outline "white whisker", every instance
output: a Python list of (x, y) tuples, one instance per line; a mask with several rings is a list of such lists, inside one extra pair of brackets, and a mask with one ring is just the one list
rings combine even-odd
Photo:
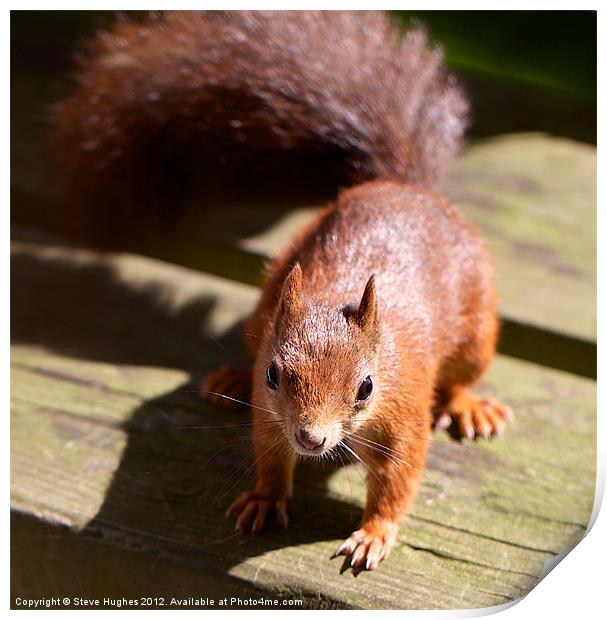
[(276, 416), (280, 415), (279, 413), (247, 402), (219, 393), (213, 391), (203, 390), (202, 392), (207, 394), (211, 394), (243, 405), (248, 406), (254, 409), (258, 409), (272, 414)]

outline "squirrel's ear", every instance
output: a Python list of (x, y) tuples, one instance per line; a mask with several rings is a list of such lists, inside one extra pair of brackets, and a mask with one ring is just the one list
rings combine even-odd
[(300, 265), (297, 261), (283, 283), (279, 309), (279, 314), (283, 315), (287, 314), (291, 315), (301, 307), (301, 296), (303, 285), (303, 273)]
[(356, 315), (356, 320), (361, 329), (365, 330), (370, 328), (375, 325), (377, 316), (377, 304), (375, 286), (375, 276), (371, 275), (365, 287)]

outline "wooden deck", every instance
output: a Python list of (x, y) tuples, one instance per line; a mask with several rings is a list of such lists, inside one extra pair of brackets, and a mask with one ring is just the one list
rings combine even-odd
[[(12, 596), (163, 597), (220, 599), (224, 596), (298, 598), (311, 608), (476, 608), (500, 604), (523, 596), (537, 581), (546, 560), (571, 548), (584, 534), (594, 500), (596, 427), (595, 402), (595, 150), (587, 146), (537, 135), (507, 136), (470, 147), (459, 159), (444, 190), (481, 227), (495, 254), (505, 328), (501, 350), (481, 388), (513, 406), (517, 419), (500, 440), (457, 443), (442, 431), (435, 434), (420, 496), (402, 526), (394, 553), (374, 573), (340, 573), (341, 560), (329, 560), (339, 541), (358, 523), (364, 503), (365, 486), (356, 465), (334, 468), (305, 465), (298, 470), (289, 531), (272, 527), (259, 537), (240, 537), (223, 514), (234, 495), (253, 481), (246, 414), (233, 414), (201, 404), (194, 391), (200, 375), (219, 364), (243, 360), (238, 328), (256, 301), (259, 263), (285, 243), (288, 234), (312, 215), (314, 208), (263, 213), (264, 230), (246, 226), (251, 211), (232, 212), (229, 225), (218, 209), (205, 215), (204, 227), (185, 224), (180, 244), (142, 241), (137, 254), (101, 254), (77, 248), (34, 228), (14, 227), (12, 249), (11, 453)], [(21, 202), (37, 198), (17, 184), (13, 189)], [(175, 265), (186, 262), (207, 273)]]

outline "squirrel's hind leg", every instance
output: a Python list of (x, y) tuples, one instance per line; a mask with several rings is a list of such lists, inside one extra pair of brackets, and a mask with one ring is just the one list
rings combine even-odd
[(477, 395), (471, 389), (478, 381), (490, 362), (495, 352), (498, 328), (497, 318), (494, 312), (490, 312), (483, 323), (484, 329), (470, 329), (463, 339), (464, 345), (442, 365), (438, 380), (434, 410), (434, 428), (448, 429), (452, 435), (472, 439), (480, 436), (485, 438), (502, 433), (506, 423), (512, 419), (513, 415), (511, 409), (492, 398), (484, 398)]
[(220, 405), (233, 410), (244, 408), (250, 405), (252, 385), (252, 370), (235, 368), (226, 365), (206, 375), (203, 379), (200, 386), (200, 396), (207, 402)]
[(450, 430), (459, 437), (466, 437), (470, 439), (480, 436), (486, 438), (492, 435), (500, 435), (503, 431), (506, 423), (512, 419), (513, 415), (510, 408), (500, 403), (495, 398), (483, 398), (477, 395), (465, 386), (454, 386), (443, 390), (439, 396), (439, 403), (435, 415), (435, 427)]

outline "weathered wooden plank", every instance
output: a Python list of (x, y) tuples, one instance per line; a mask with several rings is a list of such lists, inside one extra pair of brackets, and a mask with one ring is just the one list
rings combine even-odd
[[(12, 441), (12, 508), (46, 523), (60, 523), (74, 533), (74, 555), (89, 547), (97, 562), (88, 562), (87, 581), (100, 571), (113, 571), (119, 561), (116, 553), (97, 548), (92, 539), (100, 537), (109, 548), (135, 551), (143, 559), (127, 561), (151, 564), (166, 583), (182, 570), (212, 589), (271, 592), (339, 606), (405, 608), (483, 607), (519, 597), (534, 584), (545, 559), (570, 548), (583, 535), (593, 503), (595, 449), (594, 382), (503, 357), (497, 358), (482, 388), (510, 403), (518, 416), (502, 440), (456, 443), (440, 432), (434, 437), (420, 498), (404, 523), (395, 552), (374, 574), (338, 575), (339, 562), (328, 560), (339, 540), (355, 526), (364, 502), (364, 484), (355, 467), (321, 469), (311, 464), (299, 468), (289, 531), (270, 530), (256, 539), (237, 536), (223, 513), (232, 496), (251, 481), (248, 416), (228, 413), (200, 404), (192, 391), (197, 376), (218, 363), (239, 358), (235, 338), (239, 322), (256, 301), (255, 289), (136, 256), (105, 255), (34, 243), (17, 243), (13, 254)], [(132, 592), (142, 587), (129, 581)]]
[[(16, 395), (13, 402), (13, 507), (86, 532), (101, 534), (130, 549), (142, 545), (183, 563), (185, 550), (202, 554), (195, 567), (209, 572), (219, 559), (228, 557), (227, 573), (270, 589), (275, 582), (286, 583), (295, 591), (318, 592), (347, 604), (358, 599), (362, 606), (426, 606), (430, 599), (434, 604), (450, 606), (449, 594), (466, 585), (471, 591), (464, 600), (466, 605), (484, 605), (522, 593), (540, 570), (547, 551), (500, 541), (499, 535), (485, 534), (486, 522), (503, 518), (501, 514), (485, 514), (479, 523), (479, 498), (462, 484), (456, 471), (446, 475), (430, 469), (429, 481), (420, 498), (421, 517), (408, 519), (389, 569), (382, 571), (379, 599), (374, 593), (377, 581), (369, 582), (367, 593), (358, 584), (342, 581), (336, 588), (320, 589), (314, 573), (323, 562), (322, 579), (330, 581), (339, 567), (327, 561), (342, 532), (355, 525), (364, 497), (364, 488), (355, 470), (334, 472), (328, 482), (320, 471), (308, 467), (298, 474), (298, 494), (292, 510), (292, 534), (270, 531), (266, 539), (241, 541), (232, 534), (232, 524), (222, 517), (230, 496), (244, 486), (236, 483), (245, 468), (233, 469), (242, 457), (249, 464), (249, 446), (239, 422), (226, 421), (224, 428), (186, 431), (175, 425), (218, 426), (218, 412), (197, 413), (192, 407), (188, 412), (164, 397), (160, 407), (143, 405), (136, 413), (141, 419), (129, 423), (130, 433), (84, 416), (76, 418), (59, 410), (42, 407)], [(470, 530), (443, 523), (435, 505), (439, 495), (447, 513), (465, 506), (466, 514), (459, 518)], [(536, 524), (516, 513), (519, 529), (537, 545), (544, 541), (535, 537)], [(544, 532), (558, 537), (550, 541), (552, 553), (562, 549), (563, 526), (544, 528)], [(83, 385), (63, 380), (66, 391), (74, 390), (73, 400), (80, 399)], [(222, 448), (236, 442), (223, 460), (209, 459)], [(410, 581), (406, 594), (395, 580), (396, 574)], [(446, 591), (424, 599), (443, 580)], [(457, 453), (439, 456), (457, 464)], [(569, 535), (580, 535), (584, 528), (577, 525)], [(487, 598), (484, 591), (500, 594), (501, 598)], [(431, 513), (430, 523), (423, 515), (423, 507)], [(461, 572), (461, 580), (452, 578), (453, 571)], [(33, 377), (21, 385), (28, 386), (37, 380)], [(420, 580), (418, 572), (432, 575)], [(457, 469), (465, 466), (464, 455)]]
[(479, 227), (488, 241), (495, 257), (498, 287), (502, 300), (502, 308), (509, 317), (589, 339), (596, 338), (596, 149), (588, 145), (536, 134), (496, 137), (467, 149), (457, 160), (445, 185), (445, 192)]
[[(595, 288), (596, 274), (596, 149), (589, 145), (538, 134), (513, 134), (471, 144), (455, 161), (450, 175), (442, 189), (482, 231), (495, 257), (501, 312), (524, 329), (526, 325), (569, 335), (589, 344), (596, 338)], [(314, 216), (317, 205), (295, 208), (289, 199), (271, 204), (230, 204), (209, 202), (202, 195), (170, 230), (140, 229), (127, 241), (131, 250), (252, 284), (260, 283), (262, 262), (286, 245), (293, 233)], [(47, 184), (32, 188), (31, 176), (17, 171), (13, 188), (14, 213), (18, 221), (40, 224), (60, 232), (66, 230), (65, 219), (59, 196), (53, 195)], [(517, 350), (524, 345), (524, 338), (513, 343)], [(559, 342), (557, 348), (567, 347), (567, 342)], [(529, 358), (533, 351), (527, 351), (523, 357)], [(586, 351), (575, 357), (587, 357)], [(549, 331), (541, 337), (549, 338)]]
[[(16, 510), (11, 516), (11, 598), (14, 608), (24, 608), (14, 603), (17, 598), (37, 600), (43, 597), (60, 601), (49, 608), (82, 609), (84, 605), (63, 604), (63, 597), (98, 599), (100, 604), (88, 608), (115, 609), (119, 608), (148, 609), (150, 600), (160, 609), (182, 609), (263, 608), (246, 602), (250, 599), (268, 598), (267, 593), (237, 579), (207, 574), (202, 584), (199, 571), (183, 564), (161, 559), (159, 554), (152, 552), (152, 562), (149, 555), (116, 547), (100, 538), (80, 535), (69, 528), (43, 522)], [(331, 608), (335, 605), (326, 600), (301, 600), (301, 608)], [(227, 597), (228, 605), (220, 605), (220, 600)], [(122, 599), (136, 601), (137, 605), (125, 603)], [(191, 604), (192, 599), (200, 599), (200, 604)], [(279, 605), (270, 607), (284, 609), (281, 599)]]

